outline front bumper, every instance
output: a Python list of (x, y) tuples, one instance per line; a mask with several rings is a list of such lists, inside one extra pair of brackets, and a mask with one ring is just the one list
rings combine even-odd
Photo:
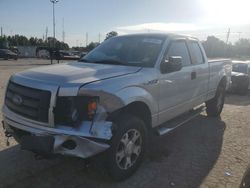
[[(112, 135), (111, 130), (112, 123), (104, 121), (96, 122), (87, 122), (81, 123), (83, 124), (76, 128), (62, 126), (58, 126), (54, 128), (43, 126), (27, 120), (9, 110), (5, 105), (3, 108), (3, 116), (4, 126), (6, 130), (10, 133), (15, 134), (15, 130), (19, 130), (24, 131), (28, 133), (33, 136), (42, 137), (47, 137), (45, 136), (53, 137), (53, 145), (51, 153), (67, 155), (74, 156), (82, 158), (86, 158), (91, 157), (106, 150), (111, 146), (106, 142), (111, 139)], [(68, 141), (75, 142), (75, 147), (71, 148), (65, 147), (65, 143)]]

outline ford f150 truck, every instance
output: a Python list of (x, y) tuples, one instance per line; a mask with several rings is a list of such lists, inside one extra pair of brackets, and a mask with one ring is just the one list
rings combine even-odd
[(77, 62), (46, 66), (29, 70), (15, 74), (10, 79), (6, 91), (5, 100), (3, 108), (3, 125), (7, 136), (13, 136), (20, 143), (22, 148), (41, 154), (60, 154), (86, 158), (104, 152), (105, 164), (110, 175), (117, 180), (121, 180), (132, 174), (138, 167), (143, 159), (149, 134), (154, 133), (162, 135), (170, 132), (201, 112), (200, 105), (204, 103), (208, 116), (219, 116), (223, 108), (224, 103), (225, 91), (230, 81), (231, 64), (230, 60), (220, 60), (208, 61), (201, 43), (195, 38), (171, 34), (136, 34), (114, 37), (104, 42)]

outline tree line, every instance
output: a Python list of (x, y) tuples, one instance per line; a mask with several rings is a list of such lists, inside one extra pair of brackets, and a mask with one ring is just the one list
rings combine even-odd
[[(250, 58), (250, 39), (246, 39), (244, 38), (240, 39), (236, 42), (234, 44), (230, 43), (226, 43), (220, 39), (215, 37), (216, 36), (208, 36), (206, 40), (202, 41), (202, 43), (206, 52), (207, 56), (210, 58), (244, 58), (242, 59)], [(7, 36), (3, 35), (5, 36), (0, 37), (0, 48), (9, 48), (17, 46), (26, 46), (49, 47), (53, 47), (55, 41), (55, 46), (57, 49), (64, 50), (69, 50), (69, 45), (66, 43), (57, 40), (52, 37), (49, 37), (45, 40), (40, 38), (34, 37), (26, 38), (28, 37), (21, 35)], [(90, 51), (99, 45), (101, 43), (95, 42), (91, 42), (85, 47), (72, 47), (73, 50), (83, 51), (87, 52)], [(108, 33), (107, 32), (105, 40), (118, 35), (118, 33), (114, 31), (112, 31)]]
[(57, 40), (52, 37), (49, 37), (45, 40), (35, 37), (26, 38), (28, 37), (21, 35), (7, 36), (3, 35), (5, 36), (0, 37), (0, 48), (9, 48), (17, 46), (28, 46), (47, 47), (53, 47), (55, 42), (55, 47), (62, 50), (68, 50), (69, 48), (68, 44)]
[(214, 36), (208, 36), (206, 40), (202, 42), (203, 45), (207, 55), (210, 58), (241, 58), (245, 59), (250, 58), (250, 39), (243, 39), (245, 38), (240, 39), (233, 44), (232, 43), (228, 43), (228, 44), (218, 38), (217, 38)]
[[(69, 50), (69, 46), (68, 44), (57, 40), (52, 37), (48, 37), (47, 39), (43, 39), (35, 37), (26, 38), (28, 37), (21, 35), (7, 36), (3, 35), (5, 36), (0, 37), (0, 48), (12, 48), (18, 46), (27, 46), (46, 47), (54, 47), (54, 42), (55, 44), (55, 48), (62, 50)], [(101, 43), (95, 42), (91, 42), (85, 47), (72, 47), (72, 49), (82, 51), (90, 51), (99, 45)], [(118, 33), (114, 31), (112, 31), (108, 33), (107, 32), (105, 40), (118, 35)]]

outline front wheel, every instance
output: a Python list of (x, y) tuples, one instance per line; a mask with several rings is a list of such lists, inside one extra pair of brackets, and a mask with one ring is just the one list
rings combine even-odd
[(132, 175), (137, 169), (142, 161), (144, 154), (145, 150), (146, 134), (145, 125), (143, 121), (131, 115), (126, 115), (119, 118), (117, 124), (117, 128), (112, 139), (111, 147), (108, 152), (106, 158), (107, 156), (107, 169), (111, 177), (115, 180), (120, 181)]
[(216, 117), (220, 116), (220, 115), (222, 111), (224, 106), (225, 96), (225, 86), (224, 88), (223, 84), (220, 84), (217, 90), (216, 95), (214, 98), (206, 102), (206, 111), (208, 116)]

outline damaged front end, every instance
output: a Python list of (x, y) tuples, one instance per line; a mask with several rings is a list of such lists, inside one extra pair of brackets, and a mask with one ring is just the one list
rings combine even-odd
[(74, 156), (82, 158), (87, 158), (102, 152), (110, 147), (109, 142), (112, 137), (112, 122), (107, 120), (107, 112), (100, 104), (99, 97), (78, 96), (72, 97), (58, 96), (53, 110), (54, 120), (54, 126), (42, 126), (34, 121), (20, 115), (14, 112), (4, 105), (3, 110), (4, 127), (9, 136), (13, 135), (16, 140), (20, 143), (22, 149), (29, 150), (39, 154), (60, 154)]

